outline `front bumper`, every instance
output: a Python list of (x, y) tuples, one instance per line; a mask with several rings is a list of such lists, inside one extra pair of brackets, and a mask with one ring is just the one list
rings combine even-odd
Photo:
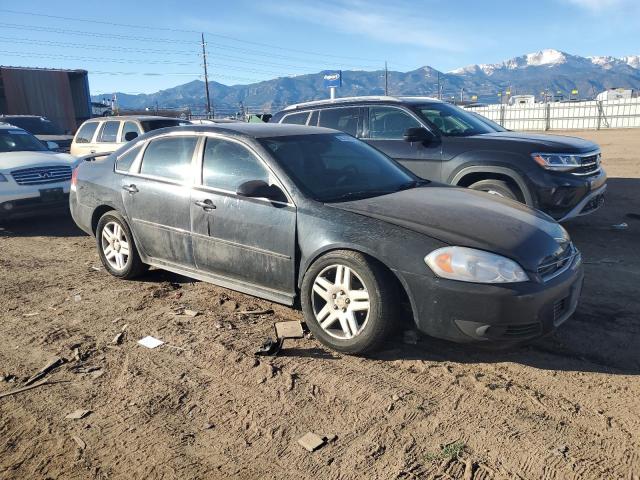
[(527, 341), (543, 335), (555, 329), (572, 315), (577, 307), (584, 276), (580, 257), (576, 256), (571, 266), (560, 275), (544, 283), (531, 281), (511, 284), (479, 284), (441, 279), (426, 275), (404, 274), (417, 325), (422, 332), (435, 337), (461, 342), (493, 342), (506, 343)]
[(568, 173), (552, 172), (537, 172), (529, 176), (530, 188), (534, 191), (537, 198), (537, 208), (548, 214), (558, 221), (565, 221), (575, 217), (592, 213), (604, 204), (607, 176), (605, 170), (601, 169), (598, 173), (590, 176), (579, 176)]
[(6, 220), (30, 217), (60, 212), (68, 212), (69, 208), (69, 182), (58, 184), (39, 185), (38, 188), (23, 188), (19, 187), (13, 192), (0, 192), (0, 220)]

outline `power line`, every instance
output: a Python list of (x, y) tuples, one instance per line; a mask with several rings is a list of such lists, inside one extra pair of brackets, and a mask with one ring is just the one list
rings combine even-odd
[(191, 62), (176, 62), (161, 60), (124, 59), (105, 58), (103, 57), (98, 58), (96, 57), (74, 56), (58, 54), (26, 53), (0, 50), (0, 53), (6, 55), (27, 58), (35, 57), (42, 58), (57, 58), (70, 60), (91, 61), (110, 63), (138, 64), (143, 63), (157, 65), (166, 65), (189, 66), (199, 63), (197, 61)]

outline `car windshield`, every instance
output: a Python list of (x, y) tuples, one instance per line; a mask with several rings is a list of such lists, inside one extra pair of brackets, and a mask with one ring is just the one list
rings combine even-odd
[(43, 151), (47, 150), (43, 143), (39, 140), (25, 131), (16, 129), (14, 130), (2, 129), (0, 132), (0, 152), (38, 151)]
[(315, 200), (328, 203), (367, 198), (388, 194), (416, 186), (423, 182), (385, 155), (366, 144), (346, 134), (311, 134), (265, 138), (259, 139), (260, 143), (273, 154), (278, 163), (287, 173), (303, 192)]
[(415, 111), (433, 127), (444, 136), (467, 136), (491, 133), (496, 131), (486, 122), (479, 119), (473, 114), (453, 105), (445, 103), (432, 103), (415, 106)]
[(170, 127), (189, 125), (191, 123), (185, 120), (161, 119), (153, 120), (141, 121), (142, 129), (146, 132), (152, 131), (158, 129)]
[(25, 130), (34, 135), (62, 135), (65, 133), (59, 127), (49, 120), (43, 117), (6, 117), (0, 120)]

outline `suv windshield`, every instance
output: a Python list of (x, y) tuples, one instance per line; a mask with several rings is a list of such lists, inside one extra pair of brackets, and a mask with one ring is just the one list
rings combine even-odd
[(25, 131), (16, 129), (14, 130), (4, 129), (0, 129), (0, 152), (36, 151), (43, 151), (47, 150), (42, 142)]
[(354, 200), (388, 194), (416, 186), (423, 182), (381, 152), (346, 134), (311, 134), (257, 139), (261, 144), (270, 151), (281, 166), (298, 186), (310, 197), (320, 202), (333, 202)]
[(59, 127), (49, 120), (43, 117), (30, 117), (26, 116), (24, 117), (5, 117), (0, 120), (25, 130), (34, 135), (62, 135), (65, 133)]
[(479, 119), (473, 114), (465, 111), (453, 105), (445, 103), (431, 103), (415, 106), (414, 110), (433, 127), (444, 136), (467, 136), (491, 133), (496, 131), (487, 123)]
[(179, 126), (190, 125), (190, 122), (184, 120), (162, 119), (156, 120), (148, 120), (140, 122), (145, 133), (154, 130), (163, 128)]

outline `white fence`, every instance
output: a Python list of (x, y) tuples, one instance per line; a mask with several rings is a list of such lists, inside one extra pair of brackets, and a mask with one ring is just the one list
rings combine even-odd
[(595, 129), (616, 128), (640, 128), (640, 98), (614, 100), (569, 102), (563, 103), (542, 103), (530, 105), (514, 105), (498, 104), (481, 107), (468, 107), (469, 110), (484, 116), (510, 130), (543, 130)]

